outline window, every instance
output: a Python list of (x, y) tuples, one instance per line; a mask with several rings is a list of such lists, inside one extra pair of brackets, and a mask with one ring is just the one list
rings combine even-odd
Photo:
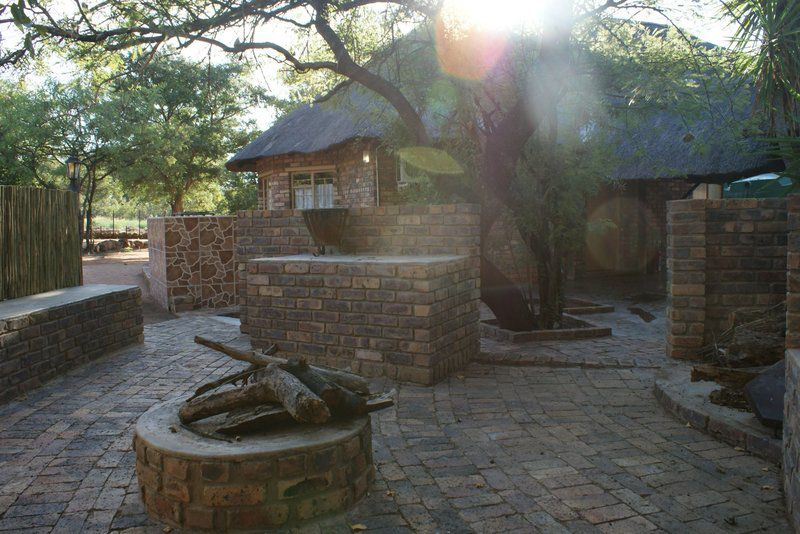
[(296, 173), (292, 174), (292, 194), (293, 208), (298, 209), (327, 208), (333, 207), (334, 203), (334, 183), (335, 173), (331, 171), (313, 172)]

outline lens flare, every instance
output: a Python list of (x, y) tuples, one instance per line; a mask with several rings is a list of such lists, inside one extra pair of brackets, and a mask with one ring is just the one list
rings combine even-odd
[(440, 66), (444, 72), (452, 76), (468, 80), (479, 80), (485, 78), (505, 52), (510, 36), (517, 31), (535, 28), (542, 21), (547, 3), (545, 0), (496, 0), (490, 3), (480, 0), (445, 0), (436, 22), (436, 47)]

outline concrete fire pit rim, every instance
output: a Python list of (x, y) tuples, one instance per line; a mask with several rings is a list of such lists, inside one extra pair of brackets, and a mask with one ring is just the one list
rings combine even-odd
[(324, 425), (299, 425), (262, 434), (242, 436), (241, 440), (232, 442), (205, 437), (191, 431), (182, 426), (177, 416), (178, 408), (184, 399), (173, 399), (154, 405), (137, 420), (135, 432), (139, 439), (149, 446), (185, 459), (223, 461), (227, 460), (260, 459), (279, 456), (283, 457), (294, 453), (336, 445), (359, 435), (365, 426), (370, 424), (370, 416), (366, 415), (346, 420), (334, 421)]

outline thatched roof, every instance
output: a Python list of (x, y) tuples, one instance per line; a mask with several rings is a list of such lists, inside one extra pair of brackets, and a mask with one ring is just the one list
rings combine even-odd
[[(731, 101), (717, 102), (712, 113), (706, 112), (694, 121), (679, 113), (661, 109), (638, 114), (638, 118), (628, 123), (624, 116), (611, 120), (612, 125), (604, 134), (615, 151), (620, 163), (608, 178), (624, 180), (687, 178), (697, 181), (722, 182), (780, 169), (759, 152), (757, 143), (752, 139), (742, 138), (730, 124), (748, 119), (751, 106), (746, 99), (738, 98), (740, 109), (731, 109)], [(311, 153), (327, 149), (354, 139), (365, 138), (381, 139), (387, 135), (397, 118), (395, 110), (381, 98), (354, 83), (325, 102), (305, 105), (288, 114), (235, 155), (226, 165), (229, 170), (238, 171), (254, 170), (257, 159), (299, 153)], [(436, 130), (438, 125), (427, 115), (423, 118), (431, 130)]]
[(364, 91), (348, 90), (331, 101), (314, 104), (306, 104), (282, 117), (270, 128), (241, 150), (225, 166), (231, 171), (245, 171), (254, 170), (256, 160), (274, 156), (299, 153), (311, 153), (324, 150), (348, 141), (359, 138), (381, 138), (384, 134), (389, 121), (383, 118), (387, 113), (393, 114), (388, 104), (379, 98), (368, 96)]
[(746, 121), (749, 109), (730, 110), (728, 106), (720, 105), (715, 112), (689, 122), (678, 114), (663, 110), (648, 113), (635, 124), (622, 124), (609, 136), (614, 145), (619, 163), (608, 178), (626, 180), (685, 178), (699, 182), (724, 182), (776, 169), (776, 164), (768, 159), (758, 141), (742, 137), (731, 126), (731, 122)]

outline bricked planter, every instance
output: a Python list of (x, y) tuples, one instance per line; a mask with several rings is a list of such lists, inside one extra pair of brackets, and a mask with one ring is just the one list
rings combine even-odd
[(480, 325), (481, 336), (499, 341), (518, 343), (534, 341), (545, 341), (568, 340), (586, 339), (612, 336), (612, 329), (608, 327), (601, 327), (565, 314), (564, 319), (565, 328), (550, 330), (534, 330), (517, 332), (501, 328), (494, 319), (482, 321)]
[(565, 313), (572, 315), (583, 315), (594, 314), (611, 313), (615, 311), (614, 306), (610, 305), (600, 304), (583, 299), (573, 298), (568, 298), (564, 309)]
[(370, 416), (318, 426), (292, 426), (258, 435), (245, 436), (235, 443), (205, 438), (181, 426), (177, 417), (178, 400), (157, 404), (137, 421), (133, 443), (136, 454), (136, 469), (142, 501), (150, 516), (171, 526), (209, 531), (261, 531), (265, 529), (303, 525), (315, 519), (347, 510), (365, 495), (374, 476)]

